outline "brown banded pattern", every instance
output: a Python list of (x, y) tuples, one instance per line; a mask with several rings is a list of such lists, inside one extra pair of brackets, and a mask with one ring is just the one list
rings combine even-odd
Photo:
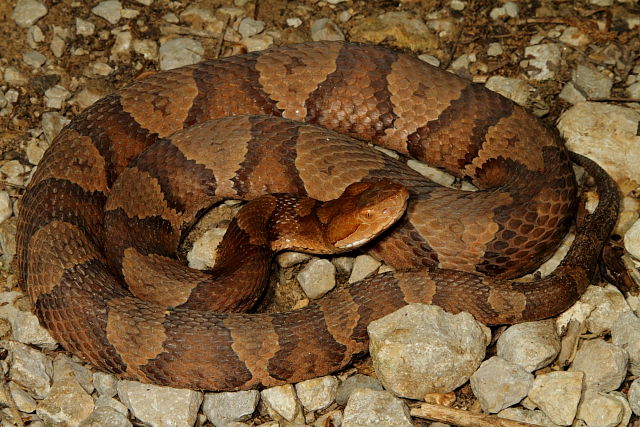
[[(604, 171), (588, 159), (567, 153), (559, 138), (525, 110), (493, 92), (423, 63), (411, 56), (380, 47), (337, 42), (321, 42), (281, 47), (198, 64), (148, 76), (100, 100), (77, 117), (59, 135), (41, 161), (22, 200), (17, 233), (17, 263), (21, 286), (28, 292), (40, 321), (65, 348), (100, 368), (126, 378), (172, 386), (214, 390), (236, 390), (299, 381), (338, 370), (368, 349), (367, 324), (408, 303), (435, 303), (452, 312), (467, 311), (485, 323), (500, 324), (540, 319), (559, 314), (578, 298), (593, 277), (601, 248), (615, 222), (618, 206), (617, 187)], [(372, 186), (391, 181), (404, 185), (410, 194), (407, 213), (371, 246), (372, 253), (404, 271), (376, 275), (331, 293), (297, 311), (267, 314), (233, 313), (253, 307), (268, 275), (272, 247), (296, 237), (298, 247), (307, 247), (309, 232), (326, 230), (329, 209), (321, 210), (351, 185), (362, 181)], [(219, 261), (211, 272), (194, 272), (178, 262), (174, 252), (184, 234), (210, 206), (226, 198), (251, 198), (218, 248)], [(568, 254), (553, 275), (529, 282), (510, 280), (542, 262), (568, 229), (576, 207), (577, 186), (569, 156), (595, 178), (600, 199), (597, 209), (579, 226)], [(366, 145), (370, 141), (429, 162), (475, 184), (480, 191), (466, 192), (437, 186), (397, 161)], [(289, 120), (309, 121), (323, 127)]]

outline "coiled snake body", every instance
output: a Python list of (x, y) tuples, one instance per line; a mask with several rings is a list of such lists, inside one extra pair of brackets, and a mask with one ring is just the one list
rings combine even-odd
[[(347, 365), (354, 355), (367, 351), (367, 324), (410, 302), (435, 303), (452, 312), (469, 311), (480, 321), (496, 324), (547, 318), (569, 307), (589, 285), (603, 243), (615, 222), (618, 200), (616, 187), (603, 171), (587, 159), (573, 156), (597, 180), (600, 199), (597, 210), (579, 227), (569, 253), (554, 274), (534, 282), (514, 282), (509, 279), (536, 268), (558, 244), (571, 223), (576, 205), (576, 184), (567, 152), (557, 137), (531, 115), (501, 96), (401, 53), (379, 47), (337, 42), (322, 42), (281, 47), (162, 72), (137, 81), (92, 105), (61, 132), (41, 161), (22, 200), (18, 225), (18, 265), (21, 284), (30, 296), (41, 322), (64, 347), (103, 370), (140, 381), (197, 389), (232, 390), (294, 382), (328, 373)], [(183, 234), (209, 206), (225, 198), (260, 199), (256, 206), (268, 212), (260, 222), (277, 241), (279, 230), (289, 228), (304, 241), (305, 230), (322, 228), (338, 203), (325, 205), (306, 199), (331, 200), (377, 181), (400, 183), (410, 194), (407, 213), (369, 249), (396, 269), (335, 291), (297, 311), (269, 314), (218, 313), (249, 308), (257, 297), (246, 294), (265, 280), (250, 277), (269, 273), (263, 254), (253, 265), (252, 257), (267, 245), (250, 215), (239, 218), (233, 227), (241, 253), (230, 253), (214, 270), (216, 278), (184, 268), (172, 258)], [(466, 192), (437, 186), (409, 168), (352, 137), (394, 149), (470, 180), (480, 191)], [(348, 220), (325, 230), (331, 242), (353, 239)], [(304, 202), (269, 198), (268, 193), (290, 193)], [(269, 219), (277, 204), (286, 211), (285, 220)], [(303, 227), (291, 220), (293, 216), (318, 218)]]

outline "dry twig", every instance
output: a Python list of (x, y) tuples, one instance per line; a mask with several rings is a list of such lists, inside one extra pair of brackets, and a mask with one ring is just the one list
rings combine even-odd
[(535, 427), (535, 425), (531, 424), (514, 421), (497, 417), (493, 415), (478, 414), (463, 410), (439, 405), (424, 403), (419, 407), (411, 409), (411, 416), (443, 422), (456, 425), (463, 427)]

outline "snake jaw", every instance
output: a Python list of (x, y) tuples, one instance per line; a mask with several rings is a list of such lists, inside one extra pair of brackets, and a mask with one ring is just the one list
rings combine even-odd
[(342, 207), (328, 224), (327, 231), (329, 240), (338, 251), (345, 251), (354, 249), (372, 240), (386, 230), (404, 214), (407, 206), (409, 195), (408, 190), (401, 185), (387, 180), (383, 180), (375, 182), (353, 184), (346, 188), (341, 197), (335, 201)]

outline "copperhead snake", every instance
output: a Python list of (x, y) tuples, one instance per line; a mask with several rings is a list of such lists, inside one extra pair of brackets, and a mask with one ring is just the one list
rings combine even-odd
[[(21, 286), (29, 294), (39, 320), (65, 348), (99, 368), (125, 378), (178, 387), (213, 390), (236, 390), (295, 382), (336, 371), (368, 349), (367, 324), (411, 302), (434, 303), (454, 313), (465, 310), (487, 324), (513, 323), (555, 316), (575, 302), (594, 276), (597, 259), (618, 215), (618, 189), (605, 172), (588, 159), (568, 153), (559, 138), (534, 117), (504, 97), (399, 52), (375, 46), (335, 42), (320, 42), (279, 47), (161, 72), (136, 81), (99, 101), (76, 117), (57, 137), (38, 166), (19, 207), (17, 264)], [(252, 307), (256, 298), (243, 292), (263, 286), (250, 284), (248, 276), (268, 273), (268, 262), (250, 263), (253, 251), (261, 251), (280, 235), (275, 229), (294, 228), (299, 238), (332, 215), (322, 202), (335, 199), (345, 192), (360, 193), (377, 184), (398, 183), (409, 192), (407, 212), (367, 249), (397, 269), (336, 290), (296, 311), (268, 314), (234, 313)], [(272, 237), (262, 238), (249, 214), (236, 221), (235, 233), (245, 247), (212, 270), (216, 278), (185, 268), (173, 259), (181, 237), (205, 210), (225, 198), (260, 200), (247, 204), (267, 211), (260, 221)], [(599, 207), (578, 228), (570, 251), (553, 275), (529, 283), (509, 280), (536, 268), (555, 249), (570, 226), (577, 204), (577, 187), (569, 156), (597, 180)], [(470, 192), (437, 186), (403, 164), (358, 140), (380, 145), (429, 163), (475, 185), (480, 190)], [(346, 220), (328, 234), (332, 243), (349, 238), (358, 228)], [(290, 219), (296, 215), (320, 221), (298, 229)], [(285, 206), (285, 221), (270, 217), (275, 205)], [(284, 193), (278, 203), (269, 193)], [(402, 196), (392, 207), (403, 209)]]

